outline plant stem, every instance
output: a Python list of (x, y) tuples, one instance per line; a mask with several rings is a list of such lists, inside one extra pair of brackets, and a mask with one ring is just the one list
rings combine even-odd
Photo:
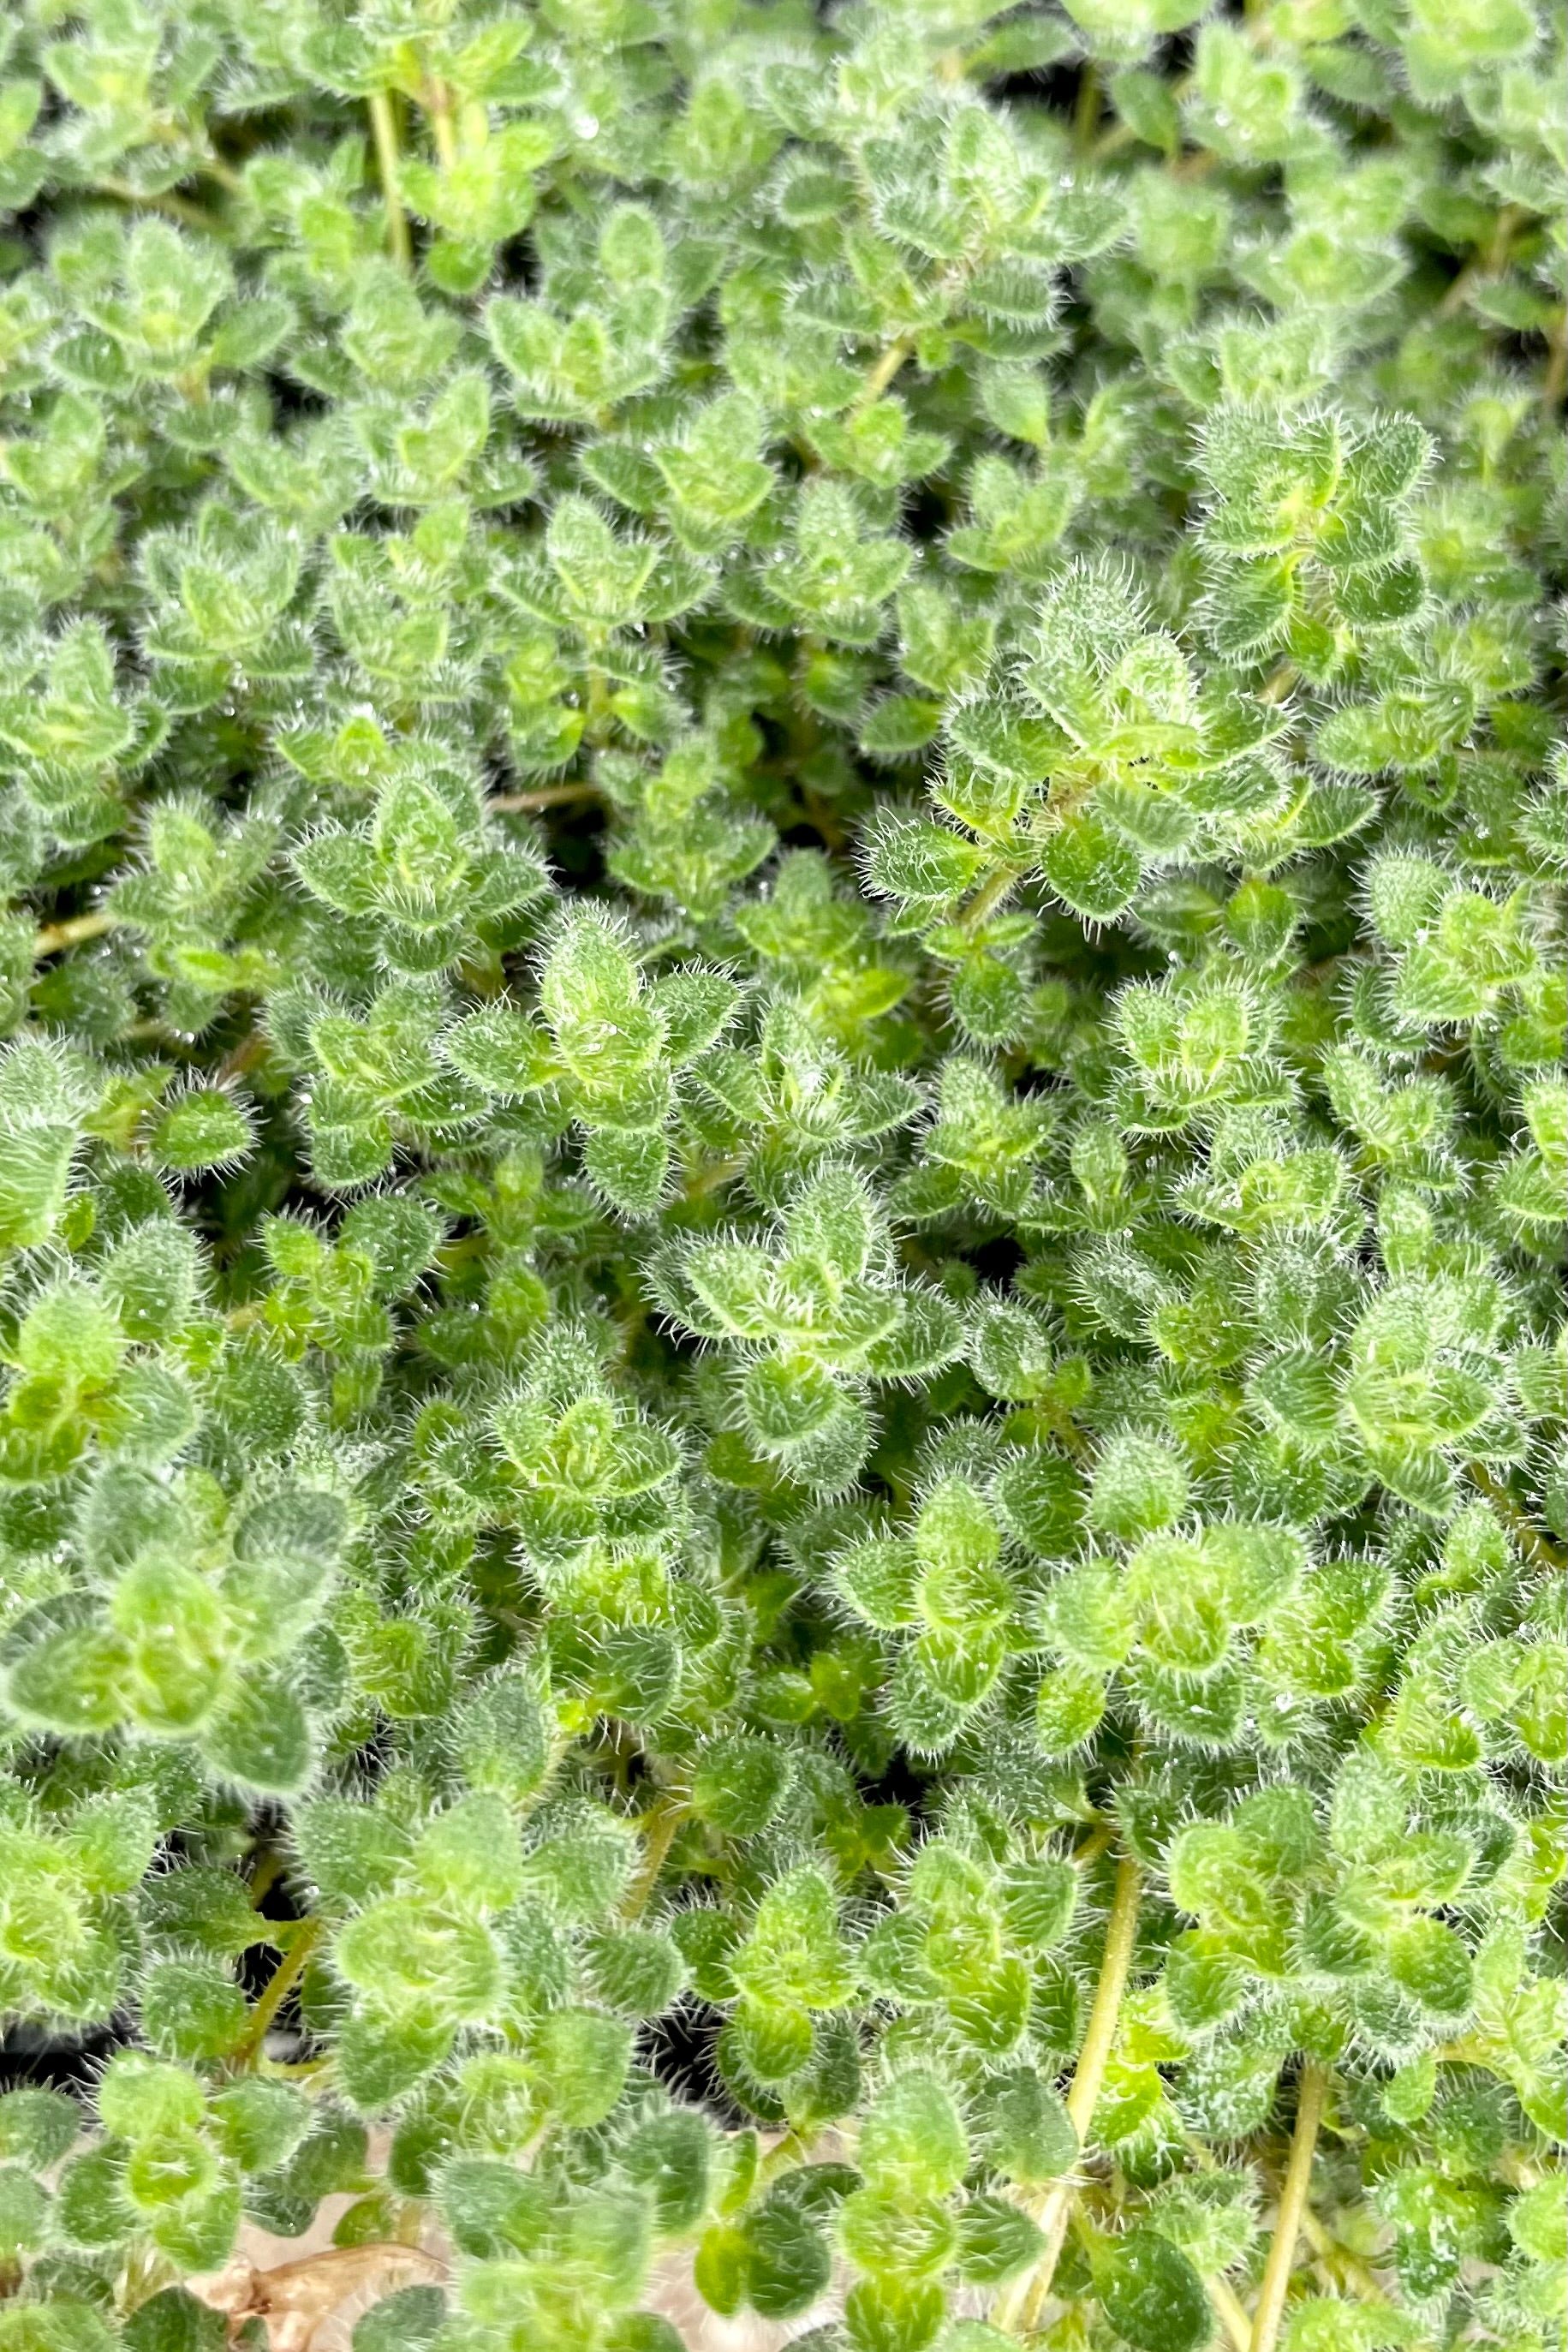
[(430, 118), (433, 137), (438, 159), (444, 171), (450, 171), (456, 159), (457, 152), (450, 90), (444, 81), (434, 75), (426, 79), (426, 110)]
[(612, 728), (613, 715), (609, 678), (598, 663), (591, 660), (587, 674), (587, 696), (584, 720), (584, 732), (590, 743), (601, 744), (607, 740)]
[(1249, 2352), (1274, 2352), (1307, 2200), (1312, 2160), (1327, 2089), (1327, 2072), (1322, 2066), (1310, 2062), (1303, 2068), (1299, 2084), (1297, 2115), (1276, 2220), (1252, 2326)]
[(1559, 1574), (1568, 1570), (1568, 1555), (1537, 1530), (1528, 1515), (1518, 1506), (1506, 1488), (1480, 1464), (1473, 1461), (1466, 1465), (1468, 1476), (1489, 1500), (1521, 1549), (1533, 1563)]
[(659, 1796), (639, 1819), (646, 1841), (643, 1861), (622, 1902), (620, 1916), (625, 1921), (634, 1921), (642, 1916), (653, 1894), (676, 1833), (685, 1817), (685, 1796), (681, 1791), (665, 1791)]
[[(1331, 2254), (1337, 2259), (1336, 2284), (1352, 2283), (1364, 2300), (1386, 2301), (1365, 2265), (1338, 2245), (1308, 2206), (1302, 2206), (1301, 2226), (1315, 2253), (1325, 2258)], [(1222, 2275), (1208, 2278), (1206, 2283), (1237, 2352), (1250, 2352), (1252, 2322), (1240, 2300)], [(1220, 2168), (1217, 2158), (1193, 2133), (1184, 2132), (1184, 2143), (1198, 2169), (1211, 2173)], [(1354, 2279), (1350, 2273), (1353, 2264), (1364, 2273), (1364, 2281)]]
[(1301, 2229), (1314, 2254), (1330, 2271), (1338, 2284), (1350, 2287), (1359, 2299), (1375, 2304), (1386, 2304), (1390, 2299), (1378, 2282), (1370, 2265), (1333, 2236), (1307, 2205), (1303, 2207), (1301, 2217)]
[[(1066, 2104), (1082, 2147), (1086, 2143), (1108, 2065), (1136, 1938), (1141, 1895), (1141, 1873), (1134, 1858), (1125, 1853), (1119, 1859), (1101, 1968), (1091, 2013)], [(1010, 2332), (1040, 2312), (1047, 2299), (1065, 2239), (1077, 2186), (1071, 2177), (1051, 2186), (1036, 2215), (1045, 2243), (1032, 2270), (1012, 2284), (992, 2314), (996, 2325)]]
[(759, 2184), (767, 2183), (810, 2158), (811, 2142), (789, 2127), (760, 2160), (757, 2177)]
[(873, 405), (887, 389), (912, 354), (913, 343), (908, 336), (900, 336), (885, 349), (868, 373), (861, 392), (853, 404), (852, 414)]
[(287, 1952), (254, 2005), (247, 2030), (231, 2062), (238, 2069), (249, 2069), (262, 2053), (267, 2031), (302, 1975), (310, 1956), (324, 1933), (319, 1918), (310, 1917), (296, 1923)]
[(285, 1866), (284, 1858), (276, 1848), (268, 1848), (260, 1855), (247, 1885), (247, 1896), (252, 1908), (258, 1908), (265, 1896), (282, 1874)]
[(1127, 124), (1119, 122), (1097, 139), (1092, 151), (1090, 161), (1098, 163), (1135, 142), (1138, 135)]
[(200, 175), (210, 178), (228, 194), (238, 194), (244, 185), (242, 173), (209, 147), (199, 152), (193, 157), (195, 172)]
[(493, 797), (486, 803), (490, 811), (507, 813), (524, 812), (595, 800), (601, 797), (600, 787), (591, 782), (580, 781)]
[(1221, 2274), (1206, 2278), (1205, 2284), (1223, 2324), (1234, 2352), (1251, 2352), (1252, 2322), (1239, 2296)]
[(1051, 1433), (1073, 1460), (1082, 1464), (1089, 1458), (1092, 1449), (1089, 1442), (1064, 1407), (1057, 1400), (1048, 1397), (1040, 1401), (1038, 1410)]
[(962, 911), (959, 919), (967, 929), (977, 929), (1022, 877), (1021, 868), (1008, 860), (998, 860), (980, 886), (975, 897)]
[(1080, 154), (1087, 154), (1092, 147), (1102, 110), (1102, 94), (1098, 73), (1092, 61), (1088, 61), (1082, 68), (1074, 115), (1074, 143)]
[(225, 1057), (214, 1075), (214, 1083), (221, 1084), (243, 1074), (267, 1058), (271, 1050), (271, 1041), (263, 1031), (252, 1029)]
[(172, 191), (143, 193), (119, 178), (106, 177), (96, 183), (99, 192), (123, 205), (156, 212), (198, 232), (225, 241), (233, 241), (235, 231), (195, 201), (187, 199)]
[(270, 2061), (262, 2054), (256, 2062), (257, 2071), (271, 2078), (308, 2083), (325, 2076), (330, 2069), (332, 2062), (329, 2056), (323, 2055), (308, 2061), (297, 2062)]
[(1568, 386), (1568, 315), (1560, 312), (1549, 340), (1549, 359), (1542, 383), (1542, 403), (1543, 413), (1550, 416), (1554, 413)]
[(384, 89), (371, 92), (368, 105), (384, 204), (388, 246), (399, 267), (407, 271), (412, 266), (413, 253), (409, 224), (402, 204), (399, 167), (400, 152), (396, 120), (390, 93)]
[(1486, 245), (1477, 251), (1451, 283), (1437, 308), (1438, 317), (1454, 316), (1463, 306), (1473, 285), (1500, 276), (1506, 268), (1513, 236), (1529, 216), (1520, 206), (1506, 204), (1498, 215)]
[(683, 1189), (682, 1198), (688, 1202), (701, 1199), (730, 1181), (743, 1171), (747, 1163), (744, 1159), (729, 1158), (714, 1162), (695, 1171), (688, 1177)]
[(101, 935), (115, 926), (120, 919), (106, 908), (45, 926), (36, 934), (33, 950), (35, 961), (43, 960), (70, 947)]

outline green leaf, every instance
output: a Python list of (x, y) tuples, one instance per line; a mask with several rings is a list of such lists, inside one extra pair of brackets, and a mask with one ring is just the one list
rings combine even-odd
[(1471, 1958), (1468, 1948), (1454, 1928), (1432, 1918), (1416, 1918), (1397, 1925), (1389, 1934), (1386, 1948), (1387, 1967), (1396, 1983), (1412, 1995), (1424, 2008), (1444, 2016), (1459, 2016), (1469, 2007), (1472, 1992)]
[(1079, 2159), (1079, 2139), (1060, 2095), (1031, 2069), (1019, 2069), (992, 2079), (987, 2087), (983, 2109), (985, 2147), (991, 2160), (1009, 2179), (1027, 2188), (1062, 2178), (1071, 2172)]
[(1097, 821), (1092, 813), (1071, 817), (1047, 836), (1040, 852), (1040, 869), (1051, 891), (1074, 913), (1090, 921), (1106, 921), (1120, 914), (1139, 887), (1142, 866), (1136, 850)]
[(632, 2053), (631, 2029), (618, 2020), (588, 2010), (564, 2009), (552, 2011), (537, 2028), (533, 2048), (549, 2105), (564, 2124), (582, 2129), (604, 2120), (621, 2094)]
[(315, 1759), (309, 1722), (299, 1696), (278, 1676), (251, 1671), (202, 1731), (203, 1751), (220, 1776), (261, 1794), (289, 1794), (299, 1790), (310, 1778)]
[(831, 2265), (828, 2245), (821, 2231), (783, 2196), (774, 2196), (747, 2220), (744, 2226), (746, 2295), (752, 2307), (763, 2319), (780, 2320), (794, 2317), (816, 2301), (828, 2286)]
[(1207, 2340), (1215, 2322), (1203, 2283), (1185, 2253), (1150, 2228), (1139, 2226), (1115, 2243), (1096, 2267), (1095, 2288), (1108, 2324), (1137, 2352), (1193, 2352)]
[(936, 2075), (919, 2068), (898, 2074), (877, 2096), (862, 2126), (858, 2154), (861, 2168), (874, 2187), (917, 2195), (943, 2195), (957, 2185), (968, 2165), (967, 2136), (952, 2094)]

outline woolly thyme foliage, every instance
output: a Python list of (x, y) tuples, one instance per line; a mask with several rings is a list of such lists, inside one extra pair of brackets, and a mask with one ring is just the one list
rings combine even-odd
[(977, 2352), (1042, 2330), (1058, 2352), (1374, 2352), (1453, 2339), (1542, 2352), (1561, 2336), (1563, 1584), (1563, 755), (1552, 748), (1563, 546), (1562, 23), (1527, 0), (1276, 0), (1223, 17), (1193, 0), (916, 0), (817, 14), (789, 0), (542, 0), (533, 14), (452, 0), (19, 0), (0, 33), (0, 850), (11, 906), (0, 931), (0, 2006), (91, 2053), (84, 2100), (21, 2083), (0, 2097), (0, 2352), (215, 2352), (225, 2326), (201, 2294), (250, 2220), (288, 2234), (349, 2190), (338, 2237), (385, 2284), (430, 2219), (453, 2261), (361, 2319), (359, 2352), (669, 2352), (653, 2282), (674, 2264), (718, 2313), (800, 2319), (837, 2283), (823, 2352)]

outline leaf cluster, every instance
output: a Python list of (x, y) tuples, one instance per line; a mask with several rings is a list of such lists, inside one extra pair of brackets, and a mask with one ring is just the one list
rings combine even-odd
[(70, 2093), (17, 2077), (0, 2095), (0, 2352), (262, 2352), (265, 2316), (219, 2314), (212, 2286), (251, 2225), (298, 2237), (338, 2198), (337, 2250), (452, 2256), (359, 2319), (355, 2352), (675, 2352), (669, 2280), (828, 2352), (1207, 2352), (1561, 2349), (1564, 1684), (1564, 992), (1563, 16), (1544, 0), (16, 0), (0, 47), (0, 2023), (91, 2051)]

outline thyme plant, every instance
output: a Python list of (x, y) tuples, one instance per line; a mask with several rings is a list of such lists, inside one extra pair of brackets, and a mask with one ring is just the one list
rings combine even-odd
[(319, 2304), (221, 2293), (248, 2223), (295, 2236), (347, 2191), (335, 2240), (382, 2283), (356, 2352), (674, 2352), (659, 2296), (683, 2273), (715, 2311), (812, 2327), (813, 2352), (1175, 2352), (1551, 2347), (1563, 2323), (1563, 1330), (1565, 785), (1553, 601), (1564, 585), (1563, 22), (1535, 0), (13, 0), (0, 28), (0, 2006), (19, 2034), (0, 2109), (0, 2352), (195, 2352), (307, 2345)]

